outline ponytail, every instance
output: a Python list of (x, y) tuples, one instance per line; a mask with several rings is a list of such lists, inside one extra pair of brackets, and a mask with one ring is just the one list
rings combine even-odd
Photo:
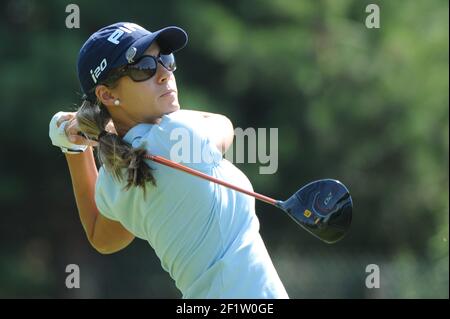
[(133, 148), (115, 133), (110, 132), (106, 132), (106, 126), (111, 121), (111, 117), (105, 106), (101, 104), (98, 100), (94, 103), (84, 100), (77, 112), (76, 117), (81, 131), (89, 138), (98, 139), (97, 155), (100, 162), (117, 180), (122, 181), (126, 178), (126, 182), (125, 191), (134, 186), (142, 187), (145, 195), (145, 190), (146, 182), (150, 181), (156, 187), (156, 182), (154, 177), (151, 172), (151, 168), (145, 163), (144, 158), (146, 151), (145, 147)]

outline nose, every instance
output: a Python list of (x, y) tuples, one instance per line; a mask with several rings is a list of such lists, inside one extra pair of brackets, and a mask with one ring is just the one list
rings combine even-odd
[(159, 63), (158, 63), (156, 75), (157, 83), (160, 84), (164, 83), (168, 81), (172, 73), (173, 72), (169, 71), (163, 66)]

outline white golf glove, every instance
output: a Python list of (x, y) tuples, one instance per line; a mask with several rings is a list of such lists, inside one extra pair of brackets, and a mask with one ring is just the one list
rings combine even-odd
[(57, 121), (63, 116), (64, 116), (70, 113), (66, 112), (57, 112), (52, 118), (49, 125), (49, 135), (53, 145), (61, 148), (62, 152), (72, 154), (78, 154), (83, 152), (89, 147), (86, 145), (81, 145), (75, 144), (70, 142), (65, 132), (65, 127), (70, 121), (63, 121), (59, 127), (57, 127)]

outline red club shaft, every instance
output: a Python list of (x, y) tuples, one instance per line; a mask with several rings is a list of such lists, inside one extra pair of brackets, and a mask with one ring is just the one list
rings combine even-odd
[(261, 194), (244, 189), (213, 177), (185, 166), (167, 159), (163, 157), (155, 155), (150, 155), (148, 154), (144, 157), (160, 164), (165, 165), (190, 174), (207, 180), (215, 183), (232, 189), (242, 193), (246, 194), (269, 204), (276, 206), (277, 200), (271, 198)]

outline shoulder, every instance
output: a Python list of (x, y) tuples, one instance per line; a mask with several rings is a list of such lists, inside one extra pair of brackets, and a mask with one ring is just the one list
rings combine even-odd
[(183, 126), (189, 127), (194, 126), (195, 122), (199, 120), (198, 116), (197, 116), (191, 112), (184, 110), (179, 110), (174, 112), (164, 115), (160, 124), (158, 125), (165, 127), (185, 127)]
[(199, 121), (199, 116), (194, 112), (186, 110), (177, 110), (177, 111), (162, 115), (160, 122), (156, 124), (142, 123), (137, 124), (128, 131), (123, 138), (124, 141), (136, 147), (136, 144), (141, 144), (139, 143), (142, 138), (146, 138), (153, 135), (163, 134), (169, 132), (175, 128), (181, 128), (194, 129), (198, 127)]
[(201, 122), (202, 119), (195, 113), (183, 110), (180, 110), (164, 115), (163, 116), (159, 124), (155, 125), (152, 129), (148, 131), (147, 135), (142, 137), (166, 139), (172, 140), (176, 136), (188, 134), (193, 136), (202, 135), (202, 128), (203, 126)]

